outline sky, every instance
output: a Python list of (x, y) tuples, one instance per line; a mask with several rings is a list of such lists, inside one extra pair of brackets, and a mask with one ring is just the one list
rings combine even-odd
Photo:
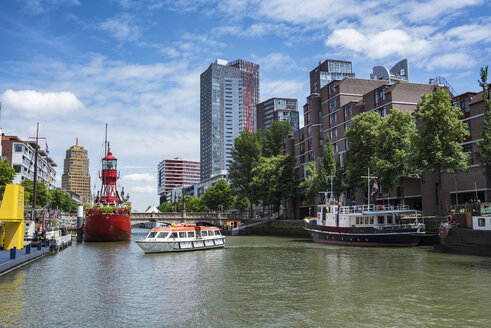
[(92, 188), (96, 182), (103, 152), (105, 124), (109, 124), (108, 137), (113, 153), (118, 159), (121, 178), (120, 183), (130, 195), (134, 210), (144, 211), (151, 204), (158, 205), (157, 184), (157, 164), (164, 159), (178, 157), (199, 161), (200, 137), (199, 114), (199, 76), (217, 58), (229, 60), (243, 59), (260, 64), (260, 101), (273, 97), (297, 97), (300, 111), (309, 93), (309, 72), (327, 58), (353, 61), (353, 71), (358, 78), (368, 78), (373, 66), (383, 65), (389, 68), (401, 59), (408, 58), (410, 82), (427, 83), (430, 77), (443, 76), (457, 92), (478, 91), (479, 69), (491, 63), (491, 2), (486, 0), (374, 1), (336, 0), (232, 0), (228, 1), (184, 0), (2, 0), (0, 4), (0, 101), (2, 105), (0, 125), (5, 135), (16, 135), (25, 139), (36, 135), (36, 122), (40, 123), (40, 136), (46, 137), (51, 156), (58, 165), (56, 185), (60, 186), (66, 149), (75, 144), (76, 137), (89, 153)]

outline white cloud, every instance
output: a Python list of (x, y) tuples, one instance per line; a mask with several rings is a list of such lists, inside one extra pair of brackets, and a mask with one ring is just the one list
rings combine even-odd
[(283, 80), (265, 80), (261, 82), (261, 101), (274, 97), (297, 98), (299, 104), (303, 104), (302, 102), (308, 93), (308, 81)]
[(155, 182), (155, 177), (152, 175), (148, 173), (138, 173), (134, 174), (131, 174), (123, 176), (121, 179), (126, 181), (137, 182)]
[(84, 107), (83, 103), (72, 92), (50, 92), (44, 93), (33, 90), (22, 90), (16, 91), (9, 89), (3, 93), (0, 97), (5, 111), (12, 113), (18, 113), (24, 116), (30, 117), (52, 115), (62, 115), (66, 113), (83, 109)]
[(429, 61), (427, 65), (426, 65), (428, 69), (445, 68), (452, 67), (453, 69), (458, 68), (468, 68), (472, 67), (476, 65), (476, 61), (469, 55), (465, 53), (450, 53), (452, 54), (447, 54), (439, 56), (435, 56)]
[(407, 15), (408, 19), (412, 22), (421, 22), (439, 18), (445, 15), (452, 14), (459, 14), (459, 10), (466, 7), (480, 4), (484, 2), (484, 0), (432, 0), (427, 2), (413, 1), (408, 3), (409, 11)]
[(403, 57), (414, 55), (420, 56), (431, 52), (431, 42), (413, 35), (403, 30), (397, 29), (391, 29), (374, 33), (363, 33), (355, 29), (349, 29), (342, 29), (336, 30), (330, 35), (326, 41), (326, 46), (336, 47), (340, 47), (346, 50), (356, 52), (367, 56), (371, 58), (383, 58), (395, 55)]
[(156, 188), (152, 186), (137, 186), (129, 188), (129, 191), (135, 193), (148, 193), (155, 194), (156, 192)]
[(140, 32), (138, 27), (132, 23), (132, 17), (128, 15), (122, 15), (121, 17), (115, 18), (111, 18), (107, 19), (98, 25), (101, 30), (108, 32), (115, 38), (120, 41), (130, 40), (131, 41), (138, 39), (140, 35)]

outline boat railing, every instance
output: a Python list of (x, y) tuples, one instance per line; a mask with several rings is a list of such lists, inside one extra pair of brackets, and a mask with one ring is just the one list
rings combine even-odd
[(409, 206), (407, 205), (383, 205), (372, 204), (368, 205), (360, 205), (344, 206), (340, 207), (340, 213), (343, 214), (353, 214), (366, 212), (379, 211), (405, 211), (409, 210)]
[(407, 224), (396, 224), (380, 225), (376, 226), (376, 229), (381, 230), (387, 231), (396, 230), (401, 230), (418, 228), (419, 227), (424, 226), (424, 224), (420, 223), (411, 223)]

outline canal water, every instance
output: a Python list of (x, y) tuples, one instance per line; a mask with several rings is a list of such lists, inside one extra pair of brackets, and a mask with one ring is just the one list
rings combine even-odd
[(363, 248), (319, 245), (304, 239), (253, 236), (241, 237), (227, 237), (227, 247), (223, 249), (178, 253), (144, 255), (134, 241), (145, 236), (135, 231), (131, 242), (109, 243), (77, 243), (53, 256), (48, 256), (0, 278), (0, 327), (247, 327), (491, 327), (491, 258), (443, 254), (435, 252), (429, 247), (407, 248)]

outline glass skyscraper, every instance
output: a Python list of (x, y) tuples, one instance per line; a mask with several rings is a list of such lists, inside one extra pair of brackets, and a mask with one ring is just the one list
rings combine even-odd
[(244, 130), (254, 131), (255, 125), (255, 107), (259, 98), (259, 80), (258, 65), (242, 60), (237, 60), (229, 64), (227, 61), (218, 59), (215, 63), (211, 64), (207, 70), (201, 74), (200, 83), (200, 154), (201, 170), (200, 179), (204, 180), (218, 174), (225, 174), (228, 170), (234, 139)]

